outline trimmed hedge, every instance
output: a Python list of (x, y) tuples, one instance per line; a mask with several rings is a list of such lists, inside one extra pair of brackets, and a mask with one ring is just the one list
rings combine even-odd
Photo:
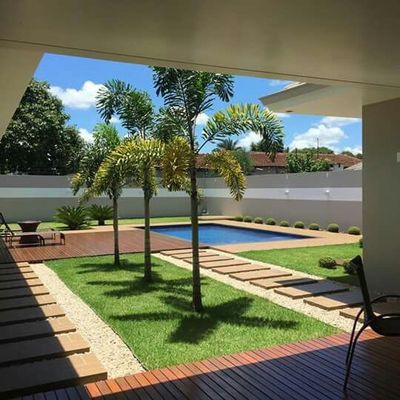
[(360, 235), (361, 233), (361, 231), (359, 227), (355, 226), (350, 226), (348, 229), (347, 233), (353, 235)]
[(284, 220), (282, 220), (279, 225), (282, 227), (289, 227), (290, 225), (288, 221)]
[(254, 219), (254, 223), (259, 224), (263, 224), (263, 219), (261, 217), (257, 217)]
[(300, 221), (296, 221), (293, 226), (294, 226), (294, 228), (300, 229), (304, 229), (305, 227), (305, 226), (304, 222)]
[(315, 223), (311, 223), (308, 228), (308, 229), (313, 230), (319, 231), (320, 229), (320, 228), (319, 224)]
[(276, 225), (276, 220), (274, 218), (268, 217), (270, 218), (267, 218), (265, 223), (268, 225)]
[(336, 266), (337, 264), (335, 259), (331, 257), (324, 257), (320, 259), (318, 263), (321, 268), (334, 269), (336, 269)]
[(252, 222), (253, 220), (254, 219), (250, 216), (244, 216), (243, 219), (244, 222)]
[(243, 216), (236, 216), (235, 215), (234, 220), (239, 222), (243, 222)]
[(334, 223), (332, 223), (328, 225), (327, 229), (329, 232), (338, 233), (339, 231), (339, 225)]

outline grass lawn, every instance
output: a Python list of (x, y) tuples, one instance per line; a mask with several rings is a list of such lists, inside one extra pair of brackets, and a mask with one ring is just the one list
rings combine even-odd
[[(190, 222), (190, 217), (184, 216), (176, 216), (174, 217), (157, 217), (151, 218), (151, 223), (162, 223), (185, 222)], [(55, 221), (45, 221), (40, 224), (39, 229), (49, 229), (51, 228), (59, 230), (65, 230), (69, 229), (63, 224)], [(144, 218), (132, 218), (130, 219), (119, 219), (119, 224), (123, 225), (126, 224), (144, 224)], [(97, 225), (97, 221), (89, 221), (89, 226), (85, 227), (86, 230), (91, 227)], [(20, 229), (18, 224), (14, 223), (9, 223), (11, 229)], [(106, 221), (106, 225), (112, 225), (112, 220)]]
[(358, 280), (356, 276), (349, 275), (345, 273), (343, 267), (339, 266), (335, 269), (327, 269), (319, 267), (318, 262), (320, 258), (328, 256), (338, 259), (350, 259), (363, 252), (358, 244), (344, 244), (342, 245), (336, 245), (275, 250), (249, 251), (240, 253), (241, 256), (254, 260), (265, 262), (289, 268), (295, 270), (333, 280), (354, 285), (358, 285)]
[(191, 273), (154, 257), (154, 284), (145, 284), (142, 279), (143, 273), (143, 254), (123, 255), (123, 265), (117, 268), (112, 265), (112, 258), (108, 256), (51, 261), (47, 263), (70, 288), (95, 310), (97, 314), (117, 332), (147, 368), (155, 368), (207, 358), (215, 356), (327, 335), (337, 333), (336, 329), (312, 318), (281, 307), (261, 298), (249, 294), (208, 278), (202, 278), (203, 296), (206, 312), (201, 315), (193, 313), (190, 308), (191, 292)]

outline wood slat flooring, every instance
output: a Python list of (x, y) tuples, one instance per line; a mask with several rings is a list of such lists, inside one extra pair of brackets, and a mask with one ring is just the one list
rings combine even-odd
[(398, 376), (400, 369), (400, 339), (379, 337), (371, 332), (366, 332), (362, 336), (354, 358), (353, 368), (346, 395), (342, 390), (345, 369), (344, 364), (349, 334), (342, 334), (285, 345), (228, 355), (181, 365), (152, 370), (133, 375), (87, 384), (82, 392), (81, 387), (65, 389), (65, 392), (47, 392), (34, 399), (51, 399), (86, 400), (90, 399), (115, 400), (167, 400), (171, 399), (246, 400), (262, 399), (283, 400), (398, 400), (400, 387)]

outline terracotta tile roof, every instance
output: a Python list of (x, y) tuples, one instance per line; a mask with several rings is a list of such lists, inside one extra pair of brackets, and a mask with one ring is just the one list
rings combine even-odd
[[(254, 167), (259, 168), (272, 167), (285, 168), (287, 165), (287, 153), (277, 153), (273, 162), (271, 159), (266, 153), (262, 152), (250, 152)], [(352, 166), (359, 163), (360, 161), (359, 159), (347, 155), (339, 154), (324, 154), (319, 156), (319, 158), (327, 160), (331, 164), (339, 164), (345, 168)], [(205, 154), (199, 154), (197, 160), (197, 168), (205, 168)]]

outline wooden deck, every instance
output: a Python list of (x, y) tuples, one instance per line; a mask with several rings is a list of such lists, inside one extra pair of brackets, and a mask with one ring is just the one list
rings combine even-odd
[(320, 400), (355, 399), (386, 400), (399, 399), (400, 387), (398, 376), (400, 372), (400, 340), (396, 338), (381, 338), (367, 331), (362, 337), (356, 352), (347, 394), (343, 393), (342, 388), (344, 372), (344, 362), (349, 334), (341, 334), (323, 338), (225, 356), (193, 363), (154, 370), (125, 377), (97, 382), (32, 396), (25, 396), (23, 400), (52, 399), (86, 400), (90, 399), (117, 400), (183, 399), (232, 400), (269, 399), (282, 400), (295, 399)]
[[(29, 262), (39, 262), (47, 260), (78, 257), (89, 256), (95, 256), (113, 254), (113, 235), (112, 231), (104, 232), (100, 231), (86, 232), (65, 232), (66, 240), (66, 245), (54, 244), (50, 244), (45, 246), (23, 247), (8, 248), (0, 238), (0, 264), (4, 263), (28, 261)], [(119, 234), (120, 240), (120, 253), (127, 253), (144, 252), (144, 231), (140, 229), (133, 229), (131, 230), (121, 230)], [(152, 251), (157, 252), (163, 250), (183, 249), (189, 247), (190, 243), (186, 241), (177, 239), (156, 233), (151, 233), (151, 243)]]

